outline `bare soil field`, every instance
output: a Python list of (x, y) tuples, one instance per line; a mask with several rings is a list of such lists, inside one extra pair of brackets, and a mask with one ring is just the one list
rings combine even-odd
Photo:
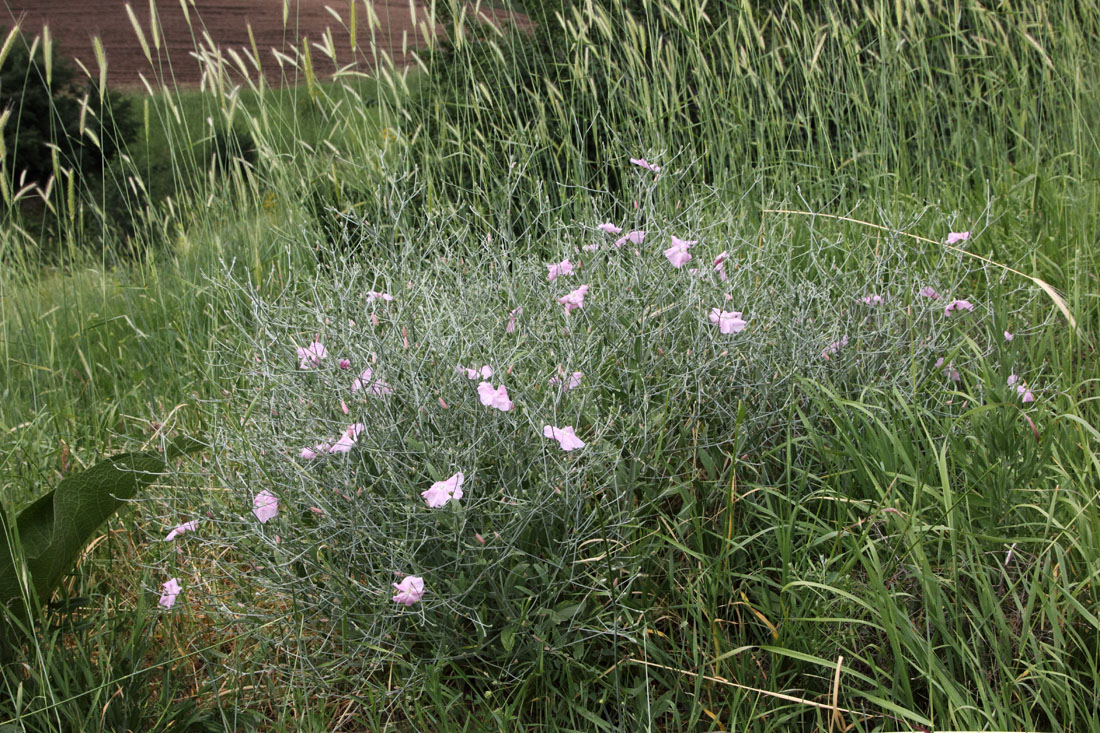
[[(282, 0), (186, 0), (186, 14), (180, 0), (154, 0), (160, 49), (153, 39), (150, 3), (134, 0), (130, 4), (144, 32), (153, 60), (148, 61), (126, 10), (126, 0), (7, 0), (0, 12), (0, 28), (18, 23), (28, 37), (40, 34), (45, 25), (63, 55), (80, 60), (95, 77), (99, 72), (91, 38), (100, 37), (108, 62), (107, 82), (114, 88), (142, 88), (141, 76), (153, 86), (193, 86), (202, 82), (202, 65), (196, 55), (211, 52), (212, 48), (236, 51), (246, 64), (253, 79), (259, 74), (249, 60), (254, 39), (263, 75), (270, 85), (303, 82), (303, 73), (277, 57), (276, 51), (295, 59), (293, 48), (308, 39), (315, 74), (324, 79), (346, 64), (367, 72), (377, 65), (371, 51), (371, 39), (400, 66), (410, 62), (412, 51), (423, 44), (427, 26), (426, 4), (421, 0), (368, 0), (379, 22), (372, 32), (364, 0), (290, 0), (285, 23)], [(508, 12), (483, 5), (482, 15), (496, 23), (508, 19)], [(352, 1), (355, 6), (356, 45), (352, 48), (350, 26)], [(327, 47), (326, 34), (331, 34), (336, 63), (320, 48)], [(511, 16), (519, 27), (529, 25), (525, 16)]]

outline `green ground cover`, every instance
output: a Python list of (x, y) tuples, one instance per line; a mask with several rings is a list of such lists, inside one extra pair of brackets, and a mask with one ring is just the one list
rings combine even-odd
[[(436, 8), (452, 42), (424, 55), (419, 69), (280, 90), (219, 87), (139, 99), (144, 131), (96, 194), (54, 197), (62, 257), (36, 261), (26, 212), (6, 208), (0, 283), (0, 468), (5, 506), (20, 507), (82, 466), (180, 434), (202, 438), (211, 449), (171, 473), (106, 526), (53, 600), (4, 647), (0, 724), (28, 730), (483, 730), (1098, 729), (1100, 674), (1097, 362), (1098, 166), (1100, 7), (1064, 1), (991, 7), (972, 2), (710, 4), (615, 1), (527, 6), (536, 30), (518, 35), (472, 25), (456, 5)], [(517, 406), (507, 413), (486, 408), (454, 365), (492, 365)], [(297, 452), (360, 421), (367, 427), (352, 452), (309, 462)], [(468, 495), (438, 510), (424, 506), (421, 491), (463, 469)], [(394, 386), (386, 400), (342, 391), (367, 363)], [(395, 574), (420, 572), (428, 592), (408, 609), (389, 599)], [(540, 436), (544, 424), (574, 425), (587, 446), (567, 455)], [(218, 130), (236, 129), (256, 150), (214, 163)], [(108, 187), (155, 195), (117, 198), (130, 225), (103, 227)], [(706, 317), (712, 307), (743, 310), (746, 330), (724, 335)], [(279, 516), (261, 525), (249, 510), (262, 487), (280, 496)], [(294, 353), (318, 337), (329, 347), (323, 368), (301, 370)], [(645, 241), (615, 249), (601, 222), (647, 231)], [(684, 269), (662, 256), (673, 235), (698, 240)], [(566, 318), (555, 299), (587, 283), (586, 305)], [(585, 374), (578, 390), (551, 389), (558, 365)], [(691, 276), (725, 249), (729, 279)], [(173, 608), (158, 607), (160, 585), (173, 576), (184, 586)], [(546, 266), (568, 257), (578, 271), (548, 284)], [(167, 544), (167, 530), (195, 517), (199, 528)], [(971, 300), (973, 312), (944, 314), (953, 297)], [(1070, 321), (1034, 277), (1063, 295)], [(628, 162), (634, 156), (662, 165), (657, 176)], [(961, 252), (944, 246), (949, 232), (966, 232)], [(365, 301), (368, 290), (392, 292), (394, 301)]]

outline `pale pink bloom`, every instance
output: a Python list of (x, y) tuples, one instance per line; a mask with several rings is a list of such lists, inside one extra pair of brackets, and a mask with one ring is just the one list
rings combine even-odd
[(682, 240), (672, 235), (672, 246), (663, 252), (666, 257), (674, 267), (679, 268), (688, 262), (692, 257), (687, 250), (698, 241), (694, 240)]
[(950, 232), (946, 240), (946, 244), (953, 245), (970, 239), (970, 231), (965, 231), (963, 232)]
[(566, 259), (561, 262), (556, 264), (547, 265), (548, 269), (548, 280), (552, 281), (561, 276), (572, 274), (574, 270), (572, 264), (569, 259)]
[(516, 326), (516, 318), (523, 313), (523, 307), (518, 307), (510, 311), (506, 327), (506, 333), (514, 333)]
[(598, 224), (597, 228), (607, 233), (612, 234), (618, 234), (622, 232), (622, 228), (615, 225), (613, 223), (607, 222), (607, 223)]
[(500, 385), (500, 387), (494, 389), (489, 381), (482, 381), (478, 386), (479, 399), (484, 406), (491, 407), (503, 411), (509, 411), (513, 409), (514, 405), (509, 398), (505, 385)]
[(182, 591), (182, 587), (179, 583), (178, 578), (172, 578), (162, 584), (163, 593), (158, 601), (159, 605), (167, 609), (172, 608), (178, 595)]
[(567, 391), (574, 389), (580, 386), (583, 377), (583, 373), (579, 371), (574, 371), (568, 378), (568, 380), (563, 383), (562, 379), (557, 376), (550, 377), (549, 383), (552, 387), (561, 384), (563, 389)]
[(584, 298), (588, 291), (589, 285), (582, 285), (577, 289), (558, 299), (557, 302), (565, 306), (567, 316), (574, 309), (582, 308), (584, 304)]
[(385, 301), (392, 301), (395, 297), (390, 294), (371, 290), (367, 292), (366, 301), (369, 302), (378, 299)]
[(479, 533), (475, 533), (475, 538), (479, 543), (483, 545), (485, 544), (485, 540), (483, 536)]
[(1007, 330), (1005, 330), (1004, 333), (1004, 338), (1006, 342), (1011, 342), (1014, 338), (1014, 334)]
[(300, 453), (301, 459), (310, 460), (317, 458), (321, 454), (328, 453), (331, 447), (329, 443), (320, 443), (312, 448), (303, 448)]
[(724, 281), (728, 281), (728, 276), (724, 269), (724, 263), (728, 260), (729, 256), (727, 251), (723, 251), (717, 256), (713, 262), (714, 269), (718, 272), (721, 280)]
[(463, 497), (462, 487), (464, 480), (464, 475), (461, 471), (446, 480), (434, 483), (429, 489), (420, 494), (430, 508), (442, 508), (450, 499), (459, 500)]
[(877, 294), (873, 294), (860, 298), (860, 302), (864, 303), (865, 305), (872, 306), (877, 306), (883, 304), (884, 300), (882, 296)]
[(946, 365), (943, 357), (939, 357), (935, 364), (936, 369), (943, 367), (944, 374), (949, 377), (953, 381), (957, 382), (961, 381), (961, 375), (951, 362), (947, 362)]
[(322, 359), (327, 355), (327, 351), (324, 346), (319, 341), (315, 341), (307, 347), (297, 347), (297, 353), (299, 360), (299, 368), (305, 370), (319, 366)]
[(338, 366), (340, 370), (344, 370), (345, 371), (350, 369), (351, 363), (349, 359), (345, 358), (341, 358), (338, 362)]
[(253, 504), (254, 506), (253, 513), (261, 523), (265, 523), (277, 515), (279, 502), (276, 496), (269, 491), (265, 489), (254, 497)]
[(918, 291), (918, 294), (924, 297), (929, 298), (935, 300), (941, 297), (937, 291), (933, 288), (929, 286), (925, 286)]
[(577, 437), (572, 426), (568, 426), (561, 428), (545, 425), (543, 433), (546, 438), (557, 440), (562, 450), (567, 451), (585, 447), (586, 444)]
[(165, 542), (174, 540), (177, 537), (187, 532), (196, 530), (198, 522), (198, 520), (190, 520), (179, 525), (170, 531), (165, 538)]
[(480, 369), (470, 368), (465, 368), (460, 365), (457, 368), (460, 373), (464, 373), (467, 378), (472, 380), (480, 378), (486, 380), (492, 377), (494, 372), (490, 365), (481, 366)]
[(348, 453), (357, 442), (357, 438), (364, 428), (363, 423), (357, 423), (348, 427), (344, 432), (340, 439), (328, 449), (330, 453)]
[(629, 232), (615, 241), (614, 245), (617, 249), (629, 242), (639, 246), (644, 240), (646, 232), (642, 230), (636, 230)]
[(586, 245), (582, 245), (581, 249), (585, 252), (593, 252), (598, 250), (600, 245), (598, 244), (590, 244)]
[(720, 332), (724, 334), (732, 334), (737, 333), (743, 330), (748, 323), (741, 318), (743, 312), (729, 311), (731, 312), (724, 311), (718, 308), (712, 308), (709, 318), (711, 322), (719, 326)]
[(950, 314), (954, 311), (974, 311), (974, 305), (968, 301), (963, 299), (954, 299), (945, 306), (944, 312), (945, 316)]
[(1026, 386), (1021, 384), (1016, 387), (1017, 393), (1020, 398), (1022, 403), (1030, 403), (1035, 401), (1035, 396)]
[(840, 340), (831, 343), (821, 354), (827, 358), (829, 354), (835, 354), (842, 348), (846, 347), (849, 342), (848, 336), (844, 335)]
[(373, 396), (381, 397), (387, 395), (392, 394), (392, 389), (384, 380), (378, 379), (374, 380), (372, 370), (369, 366), (354, 381), (351, 388), (353, 393), (366, 388)]
[(661, 167), (655, 164), (649, 162), (644, 159), (636, 158), (631, 158), (630, 162), (635, 165), (644, 168), (658, 174), (661, 170)]
[(1008, 386), (1012, 386), (1016, 384), (1019, 379), (1017, 375), (1013, 373), (1008, 377), (1007, 384)]
[(423, 577), (409, 575), (405, 577), (401, 582), (392, 584), (394, 589), (398, 591), (393, 597), (393, 601), (408, 607), (420, 601), (425, 593)]

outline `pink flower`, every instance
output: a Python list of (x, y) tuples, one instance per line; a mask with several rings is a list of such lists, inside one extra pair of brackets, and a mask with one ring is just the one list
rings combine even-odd
[(941, 297), (937, 291), (933, 288), (929, 286), (925, 286), (918, 291), (918, 294), (924, 297), (929, 298), (935, 300)]
[(666, 257), (674, 267), (680, 268), (693, 257), (687, 252), (691, 246), (697, 243), (697, 240), (682, 240), (672, 235), (672, 246), (663, 252)]
[(970, 239), (970, 231), (965, 231), (963, 232), (950, 232), (946, 240), (946, 244), (953, 245)]
[(728, 276), (724, 269), (724, 265), (729, 256), (727, 251), (723, 251), (717, 256), (713, 262), (714, 270), (718, 272), (721, 280), (724, 281), (728, 281)]
[(338, 362), (338, 366), (340, 370), (346, 371), (350, 369), (351, 363), (349, 359), (345, 358), (341, 358)]
[(319, 366), (322, 359), (327, 355), (327, 351), (324, 346), (319, 341), (315, 341), (308, 347), (297, 347), (297, 353), (299, 360), (299, 369), (306, 370)]
[(582, 308), (584, 304), (584, 298), (588, 291), (589, 285), (582, 285), (577, 289), (558, 299), (557, 302), (565, 306), (567, 316), (574, 309)]
[(163, 593), (159, 600), (159, 605), (167, 609), (172, 608), (178, 595), (182, 591), (182, 587), (179, 583), (178, 578), (172, 578), (162, 584)]
[(434, 483), (428, 490), (420, 493), (430, 508), (442, 508), (450, 499), (459, 500), (463, 497), (462, 485), (464, 481), (464, 475), (461, 471), (446, 480)]
[(393, 597), (393, 601), (408, 607), (420, 601), (425, 593), (423, 577), (409, 575), (405, 577), (401, 582), (393, 584), (394, 589), (398, 591)]
[(581, 249), (585, 252), (593, 252), (598, 250), (600, 245), (598, 244), (590, 244), (586, 245), (582, 245)]
[(631, 158), (630, 161), (633, 164), (651, 171), (658, 174), (661, 170), (661, 166), (656, 165), (648, 162), (644, 159), (636, 158)]
[(253, 513), (261, 523), (265, 523), (276, 516), (278, 512), (278, 498), (269, 491), (265, 489), (254, 497), (253, 503), (254, 505)]
[(733, 311), (729, 312), (716, 308), (712, 308), (709, 318), (711, 322), (719, 326), (721, 334), (732, 334), (737, 333), (743, 330), (748, 323), (741, 318), (742, 312)]
[(1010, 342), (1014, 340), (1014, 336), (1010, 331), (1006, 330), (1004, 332), (1004, 338), (1006, 342)]
[(828, 358), (828, 355), (837, 353), (840, 349), (846, 347), (849, 342), (848, 336), (844, 335), (840, 340), (833, 342), (822, 352), (822, 356)]
[(957, 369), (954, 368), (952, 362), (947, 362), (946, 365), (943, 357), (936, 359), (935, 368), (939, 368), (943, 367), (944, 374), (953, 381), (957, 382), (961, 381), (961, 376)]
[(1012, 386), (1016, 384), (1019, 379), (1017, 375), (1013, 373), (1008, 377), (1007, 384), (1008, 386)]
[(328, 449), (329, 453), (335, 454), (338, 453), (348, 453), (357, 442), (358, 435), (363, 431), (364, 427), (363, 423), (357, 423), (348, 427), (344, 432), (340, 439)]
[(353, 393), (362, 389), (367, 389), (372, 396), (380, 397), (392, 394), (392, 389), (385, 381), (380, 379), (374, 381), (372, 369), (368, 366), (354, 381), (351, 388)]
[(1022, 403), (1030, 403), (1035, 401), (1035, 396), (1026, 386), (1021, 384), (1016, 387), (1017, 393), (1020, 398)]
[(484, 406), (491, 407), (505, 412), (513, 410), (514, 405), (509, 398), (505, 385), (501, 384), (499, 388), (493, 388), (490, 382), (486, 381), (482, 381), (478, 386), (479, 399)]
[(506, 333), (514, 333), (516, 326), (516, 317), (523, 313), (523, 307), (518, 307), (510, 311), (506, 327)]
[(580, 386), (583, 375), (583, 373), (579, 371), (574, 371), (569, 377), (567, 381), (563, 384), (562, 379), (557, 376), (550, 377), (549, 384), (552, 386), (562, 384), (562, 388), (567, 391), (574, 389)]
[(174, 540), (177, 537), (187, 532), (196, 530), (198, 522), (198, 520), (192, 520), (177, 526), (168, 533), (164, 540), (165, 542)]
[(490, 365), (481, 366), (480, 369), (469, 368), (465, 368), (460, 365), (456, 368), (460, 373), (464, 373), (467, 378), (471, 380), (477, 379), (479, 377), (484, 380), (491, 378), (494, 372)]
[(880, 305), (884, 303), (884, 300), (882, 296), (877, 294), (873, 294), (860, 298), (860, 302), (872, 307)]
[(392, 301), (395, 297), (390, 294), (371, 290), (367, 292), (366, 301), (369, 302), (378, 299), (385, 301)]
[(549, 271), (548, 274), (548, 280), (552, 281), (561, 276), (568, 275), (573, 273), (573, 266), (569, 259), (566, 259), (557, 264), (547, 265)]
[(543, 433), (546, 438), (557, 440), (562, 450), (567, 451), (585, 447), (586, 444), (577, 437), (572, 426), (567, 426), (560, 429), (546, 424), (544, 427)]
[(612, 234), (618, 234), (622, 232), (622, 228), (615, 225), (612, 223), (608, 222), (597, 225), (597, 228), (607, 233)]
[(331, 447), (330, 444), (322, 442), (318, 444), (313, 448), (303, 448), (300, 453), (301, 459), (310, 460), (317, 458), (321, 454), (329, 452)]
[(949, 315), (954, 311), (974, 311), (974, 305), (967, 300), (959, 299), (954, 299), (945, 306), (944, 311), (945, 316)]
[(619, 248), (628, 242), (638, 245), (643, 242), (646, 234), (646, 232), (642, 230), (636, 230), (630, 232), (616, 240), (613, 246)]

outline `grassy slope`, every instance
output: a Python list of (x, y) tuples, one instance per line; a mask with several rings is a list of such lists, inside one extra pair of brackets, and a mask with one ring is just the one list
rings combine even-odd
[[(927, 201), (979, 230), (984, 253), (1059, 285), (1081, 324), (1077, 333), (1055, 324), (1022, 345), (1040, 377), (1058, 389), (1046, 398), (1043, 440), (1023, 451), (1026, 465), (1004, 474), (1002, 465), (1031, 433), (1010, 407), (941, 423), (888, 393), (850, 400), (823, 389), (818, 398), (834, 419), (814, 432), (787, 432), (769, 452), (740, 465), (709, 454), (716, 467), (675, 487), (677, 498), (651, 545), (651, 630), (642, 656), (656, 667), (624, 662), (624, 681), (646, 673), (645, 702), (661, 724), (672, 729), (732, 727), (739, 720), (764, 729), (828, 724), (822, 711), (726, 686), (722, 679), (827, 703), (837, 658), (845, 656), (839, 704), (878, 711), (863, 727), (1093, 727), (1098, 683), (1094, 584), (1097, 550), (1095, 394), (1097, 317), (1097, 145), (1088, 122), (1096, 112), (1096, 67), (1089, 65), (1089, 18), (1049, 17), (1066, 46), (1020, 57), (1015, 78), (1004, 78), (1009, 62), (928, 95), (872, 98), (875, 79), (860, 78), (839, 42), (828, 74), (808, 64), (819, 36), (814, 28), (752, 52), (757, 82), (712, 93), (741, 112), (741, 128), (723, 127), (722, 114), (704, 114), (712, 128), (677, 132), (658, 83), (648, 138), (614, 140), (613, 157), (679, 144), (692, 135), (706, 141), (704, 165), (731, 172), (725, 184), (703, 176), (729, 202), (751, 191), (741, 229), (751, 238), (771, 200), (901, 223), (917, 218)], [(154, 421), (189, 431), (203, 425), (201, 402), (222, 388), (207, 355), (231, 319), (205, 278), (224, 258), (274, 289), (314, 259), (308, 243), (320, 230), (301, 193), (320, 181), (353, 193), (378, 184), (368, 160), (378, 145), (377, 120), (337, 86), (317, 105), (303, 104), (302, 89), (245, 100), (234, 115), (257, 134), (263, 156), (281, 157), (258, 178), (219, 179), (199, 173), (186, 157), (207, 136), (206, 115), (224, 121), (234, 100), (181, 93), (150, 104), (150, 134), (132, 152), (139, 172), (153, 180), (152, 160), (173, 161), (164, 175), (198, 193), (156, 227), (169, 246), (145, 263), (108, 272), (91, 265), (72, 272), (0, 279), (0, 467), (9, 499), (27, 498), (71, 467), (145, 439)], [(56, 701), (178, 654), (168, 637), (194, 648), (214, 640), (200, 618), (163, 620), (151, 613), (139, 546), (124, 530), (107, 535), (101, 551), (70, 584), (69, 594), (93, 598), (85, 619), (123, 617), (130, 625), (65, 628), (80, 654), (62, 654), (61, 632), (46, 630), (32, 674)], [(546, 679), (483, 704), (460, 698), (452, 689), (468, 670), (446, 668), (422, 703), (397, 711), (360, 704), (356, 727), (377, 728), (397, 718), (438, 729), (446, 707), (456, 702), (482, 718), (471, 729), (508, 726), (556, 715), (579, 729), (592, 725), (576, 709), (609, 715), (595, 698), (619, 693), (603, 670), (572, 670), (557, 698)], [(172, 718), (219, 719), (205, 681), (215, 660), (255, 666), (259, 650), (244, 645), (186, 661), (149, 688), (136, 677), (121, 699), (102, 689), (31, 725), (95, 726), (105, 704), (115, 723), (149, 729)], [(1003, 16), (998, 29), (959, 33), (957, 55), (945, 59), (895, 52), (879, 82), (898, 83), (910, 63), (923, 91), (950, 66), (1026, 47), (1035, 26)], [(237, 692), (280, 725), (329, 730), (341, 713), (293, 690)], [(839, 141), (805, 120), (793, 125), (767, 106), (793, 68), (807, 77), (807, 118), (843, 120), (851, 126)], [(508, 113), (483, 100), (451, 133), (480, 153)], [(502, 195), (496, 169), (486, 162), (484, 188), (462, 202), (489, 219)], [(978, 130), (957, 125), (942, 139), (924, 105), (934, 98), (960, 121), (982, 114)], [(627, 120), (636, 89), (613, 95), (607, 116)], [(719, 508), (699, 496), (733, 482), (739, 499)], [(1038, 110), (1053, 87), (1066, 91), (1064, 108)], [(289, 253), (276, 243), (300, 232), (304, 247)], [(587, 174), (562, 163), (562, 180), (580, 180)], [(806, 221), (795, 221), (792, 244), (806, 235)], [(682, 56), (667, 71), (690, 77)], [(486, 67), (460, 65), (459, 72), (476, 78)], [(518, 208), (520, 218), (537, 210), (530, 199)], [(110, 578), (132, 578), (120, 595)], [(141, 512), (113, 527), (149, 521)], [(697, 456), (690, 440), (678, 449)]]

